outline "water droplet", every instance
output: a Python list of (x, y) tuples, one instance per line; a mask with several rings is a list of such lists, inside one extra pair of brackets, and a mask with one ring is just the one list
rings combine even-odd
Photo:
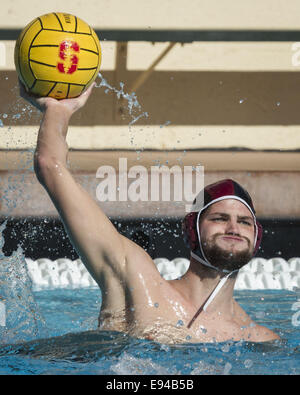
[(161, 344), (161, 350), (166, 351), (166, 352), (170, 351), (170, 347), (165, 344)]
[(177, 324), (175, 325), (178, 326), (183, 326), (184, 324), (182, 320), (178, 320)]

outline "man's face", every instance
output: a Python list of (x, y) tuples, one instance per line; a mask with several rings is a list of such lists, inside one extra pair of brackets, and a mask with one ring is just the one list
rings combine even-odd
[(238, 269), (245, 265), (252, 257), (254, 249), (255, 227), (254, 220), (251, 213), (245, 205), (239, 201), (234, 199), (225, 199), (213, 204), (201, 215), (200, 222), (200, 230), (201, 242), (204, 253), (209, 262), (220, 269), (233, 270)]

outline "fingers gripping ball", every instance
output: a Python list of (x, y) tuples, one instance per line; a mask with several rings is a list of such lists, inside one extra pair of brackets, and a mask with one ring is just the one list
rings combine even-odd
[(49, 13), (35, 19), (24, 28), (17, 40), (15, 48), (15, 64), (18, 75), (28, 91), (38, 96), (49, 96), (58, 99), (70, 98), (79, 96), (96, 78), (100, 69), (101, 57), (101, 49), (99, 40), (93, 29), (87, 24), (76, 16), (64, 13)]

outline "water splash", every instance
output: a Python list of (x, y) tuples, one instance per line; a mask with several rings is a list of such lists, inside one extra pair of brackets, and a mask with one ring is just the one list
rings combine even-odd
[(25, 259), (22, 248), (19, 246), (17, 250), (9, 257), (5, 256), (3, 252), (4, 241), (3, 232), (6, 226), (7, 220), (0, 227), (0, 299), (2, 306), (5, 306), (5, 316), (2, 321), (5, 325), (0, 326), (0, 343), (17, 343), (34, 339), (39, 337), (43, 337), (48, 335), (45, 322), (40, 313), (32, 292), (32, 283), (28, 273)]
[[(100, 87), (104, 87), (106, 88), (105, 93), (108, 93), (110, 91), (114, 92), (119, 100), (122, 99), (126, 101), (127, 101), (127, 105), (129, 113), (132, 119), (129, 123), (129, 125), (133, 125), (135, 123), (141, 118), (143, 117), (148, 118), (148, 113), (146, 112), (142, 112), (141, 107), (139, 103), (136, 95), (134, 91), (130, 94), (125, 92), (124, 89), (125, 84), (122, 82), (120, 82), (120, 89), (118, 89), (110, 85), (106, 80), (101, 74), (102, 73), (98, 73), (98, 77), (101, 79), (100, 83), (96, 84), (96, 88)], [(135, 112), (138, 112), (138, 115), (135, 115)]]
[(171, 367), (170, 369), (164, 367), (158, 363), (154, 362), (151, 358), (144, 358), (136, 357), (126, 352), (124, 352), (119, 358), (118, 362), (111, 366), (111, 371), (112, 369), (113, 374), (122, 375), (139, 375), (143, 374), (158, 375), (156, 374), (163, 375), (168, 375), (173, 374), (177, 371), (174, 372), (175, 369)]

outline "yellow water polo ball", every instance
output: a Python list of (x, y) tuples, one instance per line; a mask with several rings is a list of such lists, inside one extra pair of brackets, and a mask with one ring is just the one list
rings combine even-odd
[(101, 61), (101, 49), (99, 40), (94, 30), (86, 23), (76, 16), (66, 13), (53, 12), (36, 18), (24, 28), (16, 42), (14, 56), (16, 69), (20, 79), (26, 87), (27, 91), (35, 95), (44, 97), (48, 96), (59, 99), (71, 98), (79, 96), (96, 78), (99, 72)]

